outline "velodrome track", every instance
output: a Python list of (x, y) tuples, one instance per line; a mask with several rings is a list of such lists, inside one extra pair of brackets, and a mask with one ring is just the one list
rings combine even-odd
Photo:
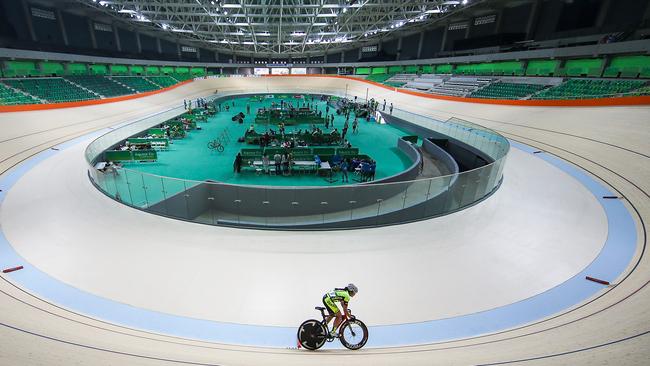
[[(366, 93), (379, 100), (385, 98), (399, 108), (441, 119), (457, 117), (494, 129), (509, 138), (555, 155), (580, 167), (610, 187), (632, 214), (637, 230), (637, 249), (631, 264), (619, 279), (610, 279), (616, 286), (605, 288), (590, 300), (549, 319), (495, 334), (457, 341), (406, 347), (369, 348), (353, 353), (335, 350), (312, 353), (267, 348), (235, 346), (195, 341), (145, 332), (106, 323), (59, 307), (25, 291), (12, 283), (10, 276), (2, 275), (0, 304), (0, 364), (33, 364), (66, 365), (75, 363), (96, 365), (121, 364), (142, 365), (172, 363), (235, 365), (256, 364), (446, 364), (492, 364), (496, 363), (551, 364), (643, 364), (650, 356), (650, 314), (648, 284), (650, 264), (645, 254), (647, 221), (649, 216), (650, 154), (650, 107), (519, 107), (451, 102), (402, 94), (357, 81), (337, 78), (274, 78), (231, 78), (200, 80), (157, 95), (122, 102), (78, 108), (1, 114), (0, 171), (5, 172), (39, 152), (82, 135), (178, 105), (181, 100), (229, 90), (342, 92), (347, 89), (349, 94), (364, 98)], [(52, 181), (70, 175), (80, 176), (62, 169), (52, 172)], [(383, 229), (386, 234), (398, 235), (402, 225)], [(363, 237), (363, 231), (346, 232), (351, 241)], [(132, 210), (105, 199), (113, 210)], [(36, 221), (29, 226), (35, 231), (43, 224)], [(58, 213), (64, 217), (71, 213), (63, 209)], [(241, 231), (241, 241), (246, 240), (247, 231)], [(182, 223), (192, 231), (195, 225)], [(167, 220), (149, 215), (151, 220)], [(541, 267), (539, 277), (546, 276)], [(431, 281), (445, 281), (443, 277)]]

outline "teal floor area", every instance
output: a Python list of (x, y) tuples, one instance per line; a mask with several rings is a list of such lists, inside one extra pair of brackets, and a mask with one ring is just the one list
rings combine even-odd
[[(270, 107), (273, 101), (279, 103), (279, 95), (274, 98), (266, 98), (262, 101), (254, 101), (247, 97), (221, 103), (231, 105), (229, 112), (219, 112), (206, 122), (199, 122), (200, 130), (190, 131), (185, 139), (174, 140), (168, 150), (158, 152), (158, 161), (150, 163), (132, 163), (124, 164), (125, 168), (155, 175), (197, 181), (210, 180), (233, 184), (284, 186), (314, 186), (346, 184), (339, 180), (333, 183), (329, 183), (315, 174), (293, 174), (289, 176), (257, 174), (250, 170), (237, 174), (233, 170), (233, 164), (236, 154), (243, 148), (258, 148), (259, 146), (236, 142), (253, 123), (256, 110), (262, 107)], [(370, 156), (377, 161), (376, 180), (404, 171), (411, 163), (408, 157), (397, 148), (397, 139), (407, 133), (388, 125), (368, 122), (364, 119), (359, 119), (359, 131), (356, 135), (352, 133), (352, 116), (347, 137), (353, 147), (358, 147), (361, 153)], [(208, 148), (208, 143), (219, 136), (226, 129), (230, 137), (230, 142), (226, 144), (224, 152), (220, 153)], [(251, 113), (245, 117), (243, 125), (232, 122), (231, 117), (240, 111), (245, 113), (249, 104)], [(346, 117), (336, 115), (334, 108), (330, 107), (330, 114), (335, 113), (334, 126), (341, 132)], [(325, 113), (326, 102), (314, 97), (314, 102), (319, 110)], [(299, 129), (308, 129), (308, 125), (287, 126), (287, 132)], [(289, 96), (284, 100), (302, 104), (303, 100)], [(263, 133), (266, 126), (257, 124), (256, 131)], [(276, 131), (278, 126), (272, 126)]]

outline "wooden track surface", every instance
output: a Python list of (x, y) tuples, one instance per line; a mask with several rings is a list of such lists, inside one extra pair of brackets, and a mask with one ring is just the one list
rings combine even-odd
[(110, 104), (67, 109), (0, 114), (3, 131), (0, 141), (0, 172), (4, 172), (38, 152), (81, 135), (177, 105), (185, 99), (208, 95), (216, 91), (259, 89), (278, 91), (340, 92), (347, 89), (349, 94), (364, 98), (367, 93), (380, 101), (385, 98), (399, 108), (439, 118), (459, 117), (494, 129), (508, 137), (558, 156), (582, 168), (606, 184), (622, 198), (637, 222), (637, 254), (625, 275), (590, 301), (560, 315), (531, 325), (502, 333), (459, 341), (413, 347), (362, 350), (357, 352), (333, 351), (314, 353), (231, 346), (184, 340), (124, 328), (87, 318), (50, 304), (16, 287), (3, 274), (0, 290), (0, 365), (116, 365), (192, 364), (199, 365), (294, 365), (317, 364), (356, 365), (427, 365), (514, 364), (537, 365), (645, 365), (650, 357), (650, 263), (645, 252), (647, 223), (650, 218), (650, 125), (650, 108), (645, 106), (623, 107), (522, 107), (483, 105), (427, 99), (403, 94), (346, 79), (326, 78), (303, 78), (297, 86), (295, 78), (229, 78), (197, 81), (158, 95)]

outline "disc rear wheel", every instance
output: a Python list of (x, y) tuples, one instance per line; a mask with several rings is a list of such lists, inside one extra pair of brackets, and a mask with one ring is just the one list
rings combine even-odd
[(301, 324), (298, 330), (297, 336), (300, 343), (303, 347), (309, 350), (317, 350), (323, 346), (327, 339), (327, 331), (320, 321), (313, 319), (311, 319), (306, 321)]

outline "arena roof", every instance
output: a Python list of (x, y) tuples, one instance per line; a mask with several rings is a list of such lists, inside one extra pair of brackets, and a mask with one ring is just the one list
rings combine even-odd
[(315, 55), (338, 50), (343, 50), (373, 43), (397, 33), (402, 34), (423, 29), (451, 15), (484, 2), (486, 0), (416, 0), (412, 1), (392, 0), (87, 0), (75, 0), (97, 11), (136, 24), (140, 28), (171, 34), (205, 48), (238, 54), (287, 55)]

